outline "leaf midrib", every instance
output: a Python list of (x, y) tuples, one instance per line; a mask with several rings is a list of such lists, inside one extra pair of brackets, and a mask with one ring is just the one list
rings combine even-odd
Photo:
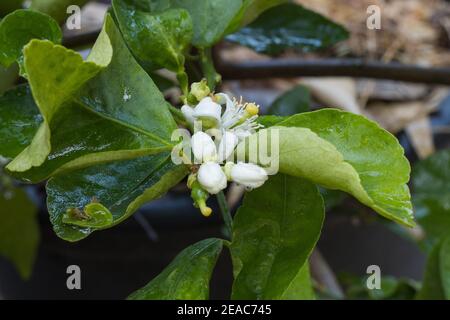
[(150, 132), (130, 124), (106, 115), (106, 114), (99, 112), (89, 107), (77, 99), (73, 99), (75, 103), (80, 106), (87, 111), (92, 113), (104, 119), (115, 123), (126, 128), (131, 130), (149, 137), (150, 138), (167, 146), (171, 146), (173, 147), (174, 145), (170, 143), (158, 136)]

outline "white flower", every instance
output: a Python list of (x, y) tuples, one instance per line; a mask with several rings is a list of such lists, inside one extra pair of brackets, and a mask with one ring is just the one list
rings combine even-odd
[(204, 162), (200, 167), (198, 173), (197, 178), (202, 187), (211, 194), (216, 194), (227, 187), (227, 179), (225, 174), (222, 170), (219, 164), (215, 162)]
[(196, 161), (200, 163), (211, 161), (217, 161), (217, 151), (215, 143), (209, 135), (203, 132), (199, 131), (193, 135), (191, 139), (191, 143), (192, 151), (194, 155)]
[(188, 105), (184, 105), (181, 107), (181, 111), (186, 120), (189, 124), (193, 124), (195, 119), (194, 116), (194, 108), (193, 108)]
[(211, 97), (204, 97), (200, 102), (194, 109), (193, 117), (198, 120), (203, 120), (201, 121), (206, 122), (211, 126), (219, 124), (221, 120), (222, 107), (217, 103), (212, 100)]
[(241, 140), (256, 132), (256, 131), (263, 126), (255, 121), (258, 117), (259, 107), (253, 103), (248, 103), (244, 104), (235, 100), (233, 101), (227, 94), (219, 93), (215, 95), (217, 101), (221, 104), (225, 104), (226, 106), (225, 111), (221, 118), (221, 126), (222, 130), (231, 131)]
[(231, 132), (225, 131), (222, 136), (221, 139), (218, 149), (218, 159), (219, 163), (220, 163), (226, 160), (233, 152), (239, 141), (238, 136)]
[(244, 186), (248, 188), (256, 188), (262, 186), (268, 178), (267, 172), (259, 166), (251, 163), (244, 163), (240, 162), (232, 167), (230, 173), (231, 179), (237, 183)]
[(245, 111), (242, 105), (240, 105), (235, 101), (231, 100), (231, 98), (227, 94), (219, 93), (215, 95), (217, 100), (221, 105), (226, 104), (225, 111), (221, 119), (221, 124), (223, 128), (230, 128), (240, 121), (240, 120), (244, 115)]

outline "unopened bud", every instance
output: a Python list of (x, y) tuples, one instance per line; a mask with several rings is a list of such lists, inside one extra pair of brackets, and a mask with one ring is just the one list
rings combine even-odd
[(196, 101), (200, 101), (204, 98), (208, 96), (211, 92), (209, 87), (208, 87), (206, 79), (204, 79), (199, 82), (195, 82), (191, 84), (191, 91), (190, 93), (198, 100)]
[(208, 162), (201, 165), (199, 169), (197, 178), (202, 187), (211, 194), (216, 194), (227, 187), (227, 178), (220, 165), (214, 162)]
[(240, 162), (231, 168), (231, 177), (233, 181), (248, 188), (255, 188), (259, 187), (264, 184), (264, 183), (268, 178), (267, 172), (259, 166), (251, 163), (244, 163)]

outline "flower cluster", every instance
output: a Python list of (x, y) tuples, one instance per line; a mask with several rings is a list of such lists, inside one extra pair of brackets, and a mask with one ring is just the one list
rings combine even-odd
[[(205, 201), (210, 194), (216, 194), (227, 187), (227, 181), (233, 181), (249, 189), (260, 187), (268, 178), (266, 170), (256, 164), (240, 162), (235, 163), (233, 157), (234, 150), (241, 141), (255, 132), (262, 127), (256, 120), (260, 109), (255, 103), (244, 103), (231, 98), (225, 93), (212, 94), (204, 81), (191, 85), (191, 100), (197, 101), (194, 105), (185, 104), (181, 110), (188, 124), (196, 129), (191, 138), (191, 147), (195, 162), (199, 165), (189, 178), (188, 185), (192, 190), (191, 194), (196, 204), (205, 216), (211, 215), (211, 209), (206, 206)], [(197, 129), (199, 123), (201, 131)]]

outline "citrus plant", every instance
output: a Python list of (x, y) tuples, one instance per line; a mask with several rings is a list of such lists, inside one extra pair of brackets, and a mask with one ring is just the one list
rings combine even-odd
[[(361, 116), (333, 109), (305, 112), (289, 116), (282, 112), (277, 115), (261, 116), (257, 104), (238, 100), (217, 89), (222, 77), (215, 71), (211, 48), (225, 38), (267, 54), (278, 54), (284, 50), (311, 50), (325, 47), (346, 38), (347, 32), (340, 26), (315, 13), (283, 0), (112, 0), (112, 7), (105, 17), (103, 28), (86, 61), (76, 52), (61, 45), (62, 34), (58, 23), (46, 14), (31, 10), (16, 10), (0, 21), (0, 62), (5, 68), (17, 63), (25, 82), (0, 97), (1, 140), (0, 154), (9, 161), (4, 170), (11, 176), (26, 183), (46, 182), (48, 212), (55, 232), (62, 239), (73, 242), (81, 240), (96, 232), (113, 227), (128, 218), (144, 204), (160, 197), (186, 178), (194, 203), (205, 217), (214, 214), (207, 204), (208, 198), (217, 195), (229, 234), (228, 239), (214, 238), (203, 240), (183, 250), (163, 272), (144, 287), (131, 295), (130, 299), (208, 299), (209, 282), (216, 262), (224, 247), (231, 252), (234, 280), (231, 299), (314, 299), (307, 261), (320, 235), (325, 212), (323, 200), (317, 186), (344, 191), (386, 218), (408, 227), (414, 226), (408, 183), (410, 166), (397, 139), (375, 123)], [(237, 150), (253, 144), (262, 149), (266, 136), (277, 136), (276, 144), (267, 145), (278, 165), (276, 170), (269, 170), (267, 164), (247, 153), (239, 161), (235, 158)], [(159, 88), (160, 76), (154, 72), (165, 68), (175, 75), (182, 94), (179, 105), (168, 104)], [(224, 191), (230, 180), (247, 188), (243, 204), (232, 219), (224, 199)], [(185, 152), (186, 139), (172, 138), (181, 127), (194, 156)]]

